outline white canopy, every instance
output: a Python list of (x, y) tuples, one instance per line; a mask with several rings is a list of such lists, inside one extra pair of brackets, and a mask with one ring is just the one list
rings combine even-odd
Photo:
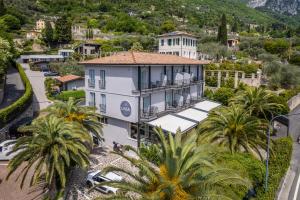
[(200, 102), (196, 104), (195, 105), (194, 107), (201, 110), (208, 112), (215, 108), (219, 107), (220, 105), (221, 107), (221, 104), (214, 102), (206, 100), (201, 102)]
[(165, 116), (164, 116), (149, 122), (147, 123), (150, 124), (152, 126), (156, 127), (160, 127), (164, 130), (175, 134), (179, 129), (181, 132), (185, 132), (196, 126), (197, 124), (196, 122), (190, 121), (170, 114)]
[(188, 109), (183, 111), (177, 114), (178, 115), (179, 115), (186, 118), (196, 121), (199, 123), (200, 122), (207, 118), (208, 114), (207, 112), (202, 111), (191, 108)]

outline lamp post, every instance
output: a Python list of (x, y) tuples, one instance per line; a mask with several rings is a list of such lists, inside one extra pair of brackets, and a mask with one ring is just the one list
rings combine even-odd
[[(273, 124), (274, 120), (280, 117), (288, 117), (298, 115), (300, 115), (300, 113), (294, 113), (296, 114), (280, 115), (276, 116), (271, 119), (268, 125), (267, 136), (267, 150), (266, 167), (265, 184), (265, 191), (269, 190), (268, 189), (268, 183), (269, 169), (269, 165), (270, 143), (270, 131), (272, 127), (273, 129)], [(289, 125), (288, 128), (289, 130)]]

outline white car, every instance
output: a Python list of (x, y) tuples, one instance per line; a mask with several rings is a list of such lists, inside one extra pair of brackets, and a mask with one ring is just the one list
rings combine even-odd
[(100, 191), (106, 194), (116, 194), (118, 190), (118, 189), (113, 187), (107, 186), (97, 186), (97, 184), (104, 182), (110, 181), (114, 180), (119, 181), (123, 180), (123, 178), (117, 174), (110, 172), (104, 175), (98, 170), (98, 171), (88, 173), (87, 180), (86, 182), (88, 187), (90, 188), (96, 186), (95, 188)]
[(12, 151), (13, 148), (16, 142), (16, 140), (7, 140), (1, 143), (0, 144), (0, 160), (9, 160), (13, 158), (17, 153), (17, 152), (7, 155), (10, 151)]

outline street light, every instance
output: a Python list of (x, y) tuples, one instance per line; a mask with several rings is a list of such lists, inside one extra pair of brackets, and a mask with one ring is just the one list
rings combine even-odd
[[(276, 116), (271, 119), (268, 125), (267, 138), (268, 136), (267, 141), (267, 153), (266, 164), (266, 168), (265, 185), (265, 191), (269, 190), (268, 189), (268, 183), (269, 169), (269, 165), (270, 143), (270, 131), (272, 127), (273, 129), (273, 123), (275, 119), (282, 117), (288, 117), (298, 115), (300, 115), (300, 113), (294, 113), (296, 114), (280, 115)], [(288, 128), (289, 130), (289, 127)]]

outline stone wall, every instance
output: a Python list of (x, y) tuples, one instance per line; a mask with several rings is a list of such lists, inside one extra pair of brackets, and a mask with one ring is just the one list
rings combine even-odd
[(290, 109), (290, 110), (294, 110), (296, 107), (300, 105), (300, 92), (299, 94), (293, 97), (287, 102)]

